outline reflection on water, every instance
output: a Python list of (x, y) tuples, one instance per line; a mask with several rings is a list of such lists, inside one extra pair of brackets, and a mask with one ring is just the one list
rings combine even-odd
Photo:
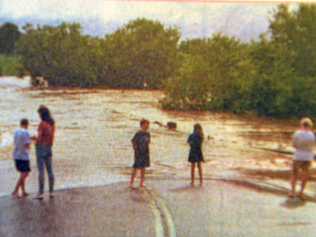
[[(38, 121), (36, 110), (40, 104), (45, 104), (50, 107), (57, 122), (57, 132), (54, 153), (55, 168), (58, 179), (59, 187), (82, 185), (94, 185), (127, 178), (133, 157), (130, 140), (138, 128), (138, 121), (142, 118), (146, 118), (153, 122), (158, 121), (165, 124), (169, 121), (175, 121), (178, 125), (178, 132), (172, 132), (152, 123), (151, 127), (152, 139), (151, 149), (152, 165), (149, 171), (149, 176), (156, 177), (166, 177), (187, 176), (187, 165), (188, 148), (186, 140), (195, 122), (201, 123), (208, 138), (204, 146), (204, 151), (206, 159), (205, 170), (206, 175), (223, 175), (243, 169), (288, 169), (288, 156), (257, 149), (262, 146), (276, 148), (282, 144), (283, 148), (288, 149), (290, 135), (294, 129), (293, 123), (287, 123), (265, 119), (249, 118), (242, 118), (226, 114), (178, 112), (168, 112), (160, 110), (158, 102), (163, 96), (160, 91), (153, 91), (84, 89), (58, 90), (37, 90), (25, 89), (29, 82), (12, 78), (0, 79), (0, 127), (2, 136), (0, 150), (0, 178), (12, 177), (14, 173), (14, 167), (2, 166), (1, 161), (11, 160), (12, 142), (11, 135), (23, 116), (31, 120), (31, 131), (35, 132)], [(0, 185), (0, 192), (9, 192), (8, 188), (14, 182), (7, 178), (8, 185)]]

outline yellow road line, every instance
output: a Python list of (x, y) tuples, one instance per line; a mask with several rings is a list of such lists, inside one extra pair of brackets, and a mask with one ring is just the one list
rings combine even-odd
[(172, 216), (167, 206), (163, 200), (159, 196), (159, 195), (147, 189), (146, 190), (149, 196), (150, 200), (149, 202), (155, 217), (155, 224), (156, 236), (158, 237), (162, 236), (165, 237), (167, 236), (172, 237), (176, 237), (176, 231), (175, 224), (174, 224)]
[(155, 201), (151, 198), (150, 197), (149, 204), (149, 205), (153, 213), (155, 220), (155, 236), (158, 237), (164, 237), (164, 230), (163, 223), (160, 211), (159, 210), (156, 205)]

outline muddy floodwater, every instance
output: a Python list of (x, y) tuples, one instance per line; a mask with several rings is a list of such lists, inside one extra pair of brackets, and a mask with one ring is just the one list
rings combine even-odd
[[(160, 110), (159, 101), (163, 96), (162, 92), (156, 91), (81, 89), (34, 90), (29, 88), (28, 81), (14, 78), (0, 78), (0, 180), (0, 194), (5, 195), (11, 191), (15, 181), (16, 175), (11, 156), (12, 150), (12, 134), (16, 128), (20, 119), (26, 117), (31, 121), (30, 132), (35, 133), (39, 121), (36, 111), (39, 105), (44, 104), (50, 108), (55, 118), (57, 126), (56, 142), (54, 146), (54, 163), (58, 189), (81, 186), (91, 186), (127, 180), (133, 160), (133, 154), (130, 141), (133, 135), (138, 129), (138, 123), (141, 118), (148, 118), (151, 122), (151, 132), (152, 136), (151, 153), (152, 165), (148, 171), (150, 179), (189, 179), (189, 168), (187, 160), (188, 152), (187, 138), (192, 129), (193, 124), (197, 122), (201, 123), (205, 131), (206, 140), (203, 148), (206, 160), (204, 171), (206, 178), (245, 177), (259, 176), (266, 179), (287, 179), (291, 159), (289, 155), (276, 153), (262, 148), (283, 150), (290, 151), (290, 138), (295, 126), (293, 122), (237, 116), (226, 114), (187, 112), (171, 112)], [(177, 123), (179, 131), (173, 132), (154, 124), (155, 120), (164, 124), (171, 120)], [(36, 183), (36, 167), (34, 153), (32, 148), (32, 166), (33, 170), (29, 185), (31, 189), (35, 189)]]

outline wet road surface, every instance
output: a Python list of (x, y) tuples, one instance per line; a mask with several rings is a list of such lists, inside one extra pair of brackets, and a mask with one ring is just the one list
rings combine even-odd
[(66, 237), (76, 236), (81, 237), (91, 236), (150, 237), (172, 237), (179, 236), (183, 237), (234, 236), (245, 236), (294, 237), (298, 236), (311, 237), (315, 235), (316, 227), (314, 216), (316, 209), (315, 201), (303, 202), (299, 200), (289, 200), (284, 194), (276, 195), (263, 191), (255, 191), (246, 187), (241, 187), (230, 182), (216, 181), (207, 181), (203, 187), (192, 188), (182, 181), (166, 180), (150, 181), (147, 189), (129, 190), (126, 183), (122, 183), (100, 187), (90, 188), (71, 189), (57, 192), (54, 199), (47, 198), (43, 201), (39, 201), (29, 198), (21, 200), (4, 197), (0, 198), (0, 234), (4, 237), (18, 236), (39, 237), (51, 236)]
[(1, 198), (0, 203), (0, 236), (5, 237), (15, 237), (19, 236), (38, 237), (102, 237), (106, 236), (110, 237), (125, 236), (155, 236), (154, 221), (153, 214), (148, 207), (145, 193), (132, 193), (127, 189), (125, 185), (117, 185), (105, 187), (76, 189), (58, 192), (53, 199), (46, 198), (42, 201), (35, 200), (31, 198), (17, 200), (6, 197)]

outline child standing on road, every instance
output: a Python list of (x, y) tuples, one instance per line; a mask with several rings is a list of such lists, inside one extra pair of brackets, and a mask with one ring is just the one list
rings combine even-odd
[(132, 143), (135, 157), (134, 158), (133, 170), (131, 175), (130, 184), (129, 183), (130, 188), (133, 188), (134, 181), (138, 170), (140, 171), (140, 176), (141, 178), (140, 183), (140, 187), (144, 187), (145, 183), (145, 168), (149, 167), (150, 165), (150, 156), (149, 151), (150, 137), (150, 133), (148, 132), (150, 123), (148, 120), (142, 119), (140, 122), (140, 127), (141, 129), (136, 133), (132, 139)]
[(200, 182), (201, 187), (203, 184), (202, 161), (203, 163), (204, 161), (202, 150), (202, 145), (204, 138), (203, 130), (200, 124), (195, 124), (193, 133), (188, 137), (188, 141), (187, 141), (190, 146), (190, 150), (189, 157), (188, 161), (191, 163), (191, 186), (194, 186), (195, 178), (195, 170), (196, 164), (198, 167)]
[(24, 197), (28, 196), (28, 194), (25, 190), (25, 183), (29, 173), (31, 171), (30, 166), (30, 159), (29, 155), (30, 151), (31, 139), (30, 135), (28, 131), (28, 127), (29, 123), (27, 119), (22, 119), (20, 122), (20, 128), (15, 131), (14, 138), (14, 149), (13, 156), (15, 163), (16, 168), (17, 170), (20, 174), (20, 176), (17, 182), (15, 189), (12, 194), (15, 197), (20, 197), (19, 193), (20, 188), (22, 192), (22, 197)]
[(313, 126), (312, 120), (308, 118), (303, 118), (300, 123), (300, 130), (296, 131), (293, 137), (293, 144), (295, 151), (293, 159), (292, 170), (291, 187), (291, 191), (289, 197), (296, 197), (296, 186), (297, 180), (300, 175), (301, 181), (301, 189), (298, 195), (298, 197), (303, 199), (304, 190), (307, 183), (309, 179), (310, 167), (312, 162), (314, 158), (314, 152), (313, 152), (315, 145), (315, 140), (316, 142), (315, 136), (312, 130)]

